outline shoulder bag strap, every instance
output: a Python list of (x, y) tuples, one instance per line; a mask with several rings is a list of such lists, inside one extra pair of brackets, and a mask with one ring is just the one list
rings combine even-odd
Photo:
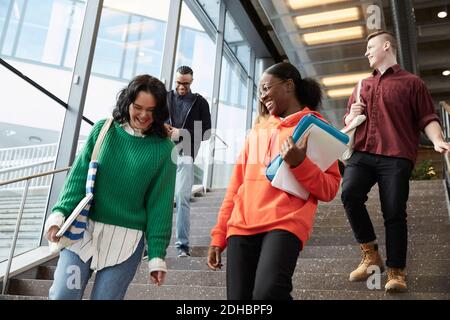
[(91, 161), (97, 161), (98, 154), (103, 141), (105, 137), (107, 132), (113, 121), (113, 118), (111, 117), (106, 120), (104, 124), (96, 141), (91, 158)]
[(358, 81), (357, 89), (356, 98), (356, 103), (360, 103), (360, 95), (362, 84), (362, 79)]

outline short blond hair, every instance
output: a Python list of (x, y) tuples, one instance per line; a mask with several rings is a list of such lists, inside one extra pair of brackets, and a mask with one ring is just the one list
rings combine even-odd
[(389, 41), (394, 54), (398, 53), (397, 52), (397, 41), (394, 35), (390, 32), (383, 30), (380, 29), (372, 33), (367, 36), (367, 41), (368, 41), (373, 38), (378, 36), (383, 35), (384, 39), (387, 41)]

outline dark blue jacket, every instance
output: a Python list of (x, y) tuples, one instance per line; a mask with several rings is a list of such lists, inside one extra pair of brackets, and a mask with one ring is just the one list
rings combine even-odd
[[(189, 132), (191, 139), (190, 148), (186, 145), (182, 145), (183, 153), (185, 155), (193, 156), (194, 161), (199, 150), (201, 141), (209, 139), (211, 126), (211, 117), (208, 103), (199, 93), (194, 93), (194, 98), (190, 107), (184, 119), (182, 127), (177, 129), (183, 129)], [(172, 125), (173, 121), (172, 117), (174, 108), (177, 108), (175, 90), (168, 91), (167, 101), (169, 112), (169, 119), (165, 122)], [(201, 132), (202, 136), (194, 138), (194, 122), (202, 122), (196, 125), (201, 125)], [(183, 142), (183, 131), (181, 131), (180, 140), (176, 143), (178, 144)]]

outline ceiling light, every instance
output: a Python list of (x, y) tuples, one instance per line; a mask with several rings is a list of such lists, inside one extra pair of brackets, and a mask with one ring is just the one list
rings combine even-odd
[(326, 31), (310, 33), (303, 34), (303, 38), (304, 42), (308, 45), (315, 45), (325, 43), (357, 39), (363, 38), (364, 34), (363, 26), (355, 26), (357, 27), (352, 27), (337, 29)]
[(448, 76), (450, 75), (450, 70), (445, 70), (441, 73), (443, 74), (441, 75)]
[(335, 3), (347, 1), (349, 0), (288, 0), (288, 4), (292, 10), (304, 9), (307, 8), (325, 5)]
[(438, 16), (438, 17), (442, 19), (447, 17), (447, 12), (445, 11), (441, 11), (437, 14)]
[(360, 11), (358, 7), (349, 8), (312, 14), (299, 16), (295, 17), (295, 21), (300, 28), (304, 28), (313, 27), (324, 25), (333, 24), (358, 20), (360, 19)]
[(357, 83), (359, 80), (367, 77), (371, 74), (366, 72), (364, 73), (344, 74), (345, 75), (332, 76), (324, 77), (321, 79), (321, 83), (325, 86), (329, 87), (332, 86), (344, 85), (353, 84)]
[(329, 98), (336, 98), (345, 97), (349, 97), (352, 95), (354, 88), (355, 87), (349, 87), (347, 88), (337, 89), (327, 90), (326, 92)]

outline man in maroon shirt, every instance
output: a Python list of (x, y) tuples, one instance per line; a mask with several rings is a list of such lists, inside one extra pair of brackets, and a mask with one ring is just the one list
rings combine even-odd
[(423, 81), (415, 75), (401, 69), (396, 60), (396, 41), (393, 35), (385, 31), (381, 30), (368, 35), (367, 50), (365, 54), (374, 70), (371, 76), (363, 80), (360, 96), (361, 103), (355, 103), (356, 89), (349, 100), (344, 121), (348, 125), (357, 115), (366, 114), (366, 121), (358, 127), (355, 136), (354, 153), (348, 161), (344, 174), (341, 198), (356, 239), (360, 243), (363, 256), (361, 263), (350, 275), (350, 281), (365, 281), (373, 271), (373, 266), (377, 266), (382, 273), (384, 265), (379, 253), (374, 229), (365, 205), (368, 193), (374, 184), (378, 183), (379, 193), (385, 228), (388, 278), (385, 288), (387, 292), (406, 291), (407, 215), (406, 211), (409, 192), (409, 180), (417, 155), (420, 131), (424, 132), (434, 145), (435, 150), (442, 153), (450, 149), (450, 145), (444, 141), (439, 120), (434, 108), (432, 99)]

